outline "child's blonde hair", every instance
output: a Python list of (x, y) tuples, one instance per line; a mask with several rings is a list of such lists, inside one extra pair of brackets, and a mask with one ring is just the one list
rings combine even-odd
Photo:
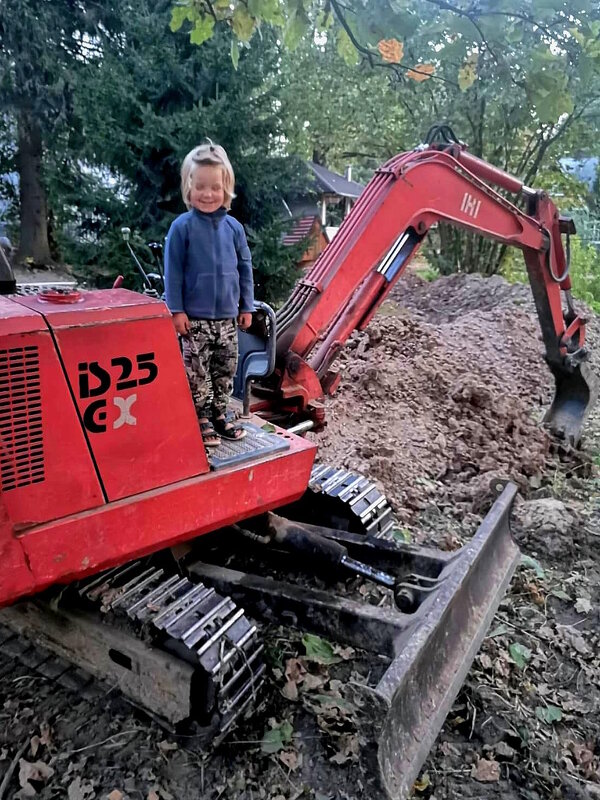
[(187, 208), (191, 209), (190, 196), (193, 174), (196, 166), (204, 164), (209, 165), (219, 165), (222, 169), (223, 184), (225, 197), (225, 206), (229, 211), (232, 200), (235, 196), (234, 192), (235, 178), (233, 169), (226, 152), (222, 146), (214, 144), (209, 138), (208, 143), (196, 147), (187, 154), (183, 162), (181, 172), (181, 191), (183, 200)]

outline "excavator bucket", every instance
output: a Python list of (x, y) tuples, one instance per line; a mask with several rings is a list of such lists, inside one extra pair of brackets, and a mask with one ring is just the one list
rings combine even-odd
[(550, 365), (555, 378), (556, 385), (555, 394), (551, 405), (544, 417), (544, 422), (553, 434), (576, 448), (580, 443), (582, 426), (587, 412), (596, 402), (598, 394), (598, 382), (589, 364), (584, 362), (578, 365), (571, 371), (567, 371), (563, 368)]
[(380, 664), (383, 658), (387, 666), (375, 684), (349, 683), (346, 688), (355, 709), (360, 743), (360, 769), (366, 795), (374, 800), (406, 799), (462, 684), (519, 561), (519, 551), (509, 532), (509, 515), (517, 490), (513, 483), (498, 487), (501, 492), (470, 543), (451, 553), (323, 528), (320, 533), (345, 544), (352, 556), (399, 576), (401, 608), (382, 608), (298, 584), (294, 584), (193, 559), (185, 566), (191, 575), (242, 601), (247, 609), (270, 619), (294, 619), (294, 624), (374, 653)]

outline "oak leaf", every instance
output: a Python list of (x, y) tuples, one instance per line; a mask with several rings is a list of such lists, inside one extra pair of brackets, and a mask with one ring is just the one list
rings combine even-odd
[(420, 64), (407, 71), (406, 76), (417, 82), (421, 82), (430, 78), (435, 72), (435, 66), (432, 64)]
[(403, 43), (395, 39), (380, 40), (377, 46), (383, 60), (389, 63), (400, 63), (404, 54), (404, 48)]

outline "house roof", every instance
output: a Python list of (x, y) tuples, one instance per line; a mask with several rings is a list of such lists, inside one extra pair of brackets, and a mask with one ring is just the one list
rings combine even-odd
[(291, 231), (286, 234), (282, 241), (285, 246), (290, 246), (301, 241), (309, 235), (317, 217), (315, 216), (305, 216), (298, 219)]
[(342, 197), (346, 197), (355, 199), (359, 197), (365, 187), (357, 182), (349, 180), (338, 174), (331, 171), (326, 168), (309, 160), (308, 165), (313, 172), (316, 178), (317, 187), (321, 192), (335, 194)]

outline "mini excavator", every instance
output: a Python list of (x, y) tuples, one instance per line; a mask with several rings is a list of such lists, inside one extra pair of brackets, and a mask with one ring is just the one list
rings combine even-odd
[[(579, 442), (584, 416), (595, 398), (594, 381), (586, 360), (585, 321), (575, 309), (562, 237), (574, 234), (573, 222), (561, 217), (550, 198), (468, 152), (446, 126), (437, 126), (424, 145), (391, 159), (376, 173), (333, 240), (278, 313), (258, 303), (251, 331), (240, 335), (240, 361), (235, 383), (247, 437), (205, 453), (170, 314), (161, 300), (121, 288), (93, 291), (18, 288), (7, 266), (0, 273), (0, 635), (2, 651), (82, 694), (93, 680), (111, 680), (130, 700), (175, 729), (193, 724), (216, 743), (262, 702), (266, 670), (260, 620), (277, 621), (364, 649), (385, 665), (368, 684), (354, 684), (362, 742), (359, 762), (365, 788), (373, 798), (405, 798), (453, 702), (518, 562), (519, 552), (510, 535), (509, 518), (517, 487), (509, 483), (495, 486), (490, 509), (471, 541), (451, 554), (398, 542), (388, 501), (368, 476), (314, 462), (318, 447), (302, 434), (325, 426), (325, 399), (340, 383), (334, 359), (353, 331), (365, 329), (434, 224), (444, 222), (523, 250), (548, 362), (557, 390), (544, 420), (551, 432), (573, 446)], [(383, 608), (326, 588), (346, 576), (360, 576), (381, 586), (389, 600)]]

